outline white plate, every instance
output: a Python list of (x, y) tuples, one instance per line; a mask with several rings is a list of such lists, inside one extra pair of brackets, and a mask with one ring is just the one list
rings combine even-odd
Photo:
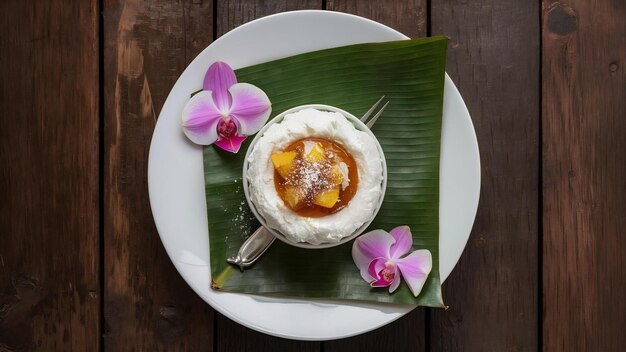
[[(239, 323), (261, 332), (281, 337), (305, 340), (326, 340), (351, 336), (369, 331), (393, 321), (412, 310), (413, 306), (337, 301), (282, 299), (240, 294), (217, 292), (210, 289), (208, 229), (204, 191), (202, 149), (187, 140), (180, 129), (180, 114), (191, 93), (202, 86), (204, 74), (213, 61), (222, 60), (237, 68), (310, 51), (358, 43), (408, 39), (403, 34), (376, 22), (356, 16), (336, 12), (316, 11), (296, 11), (265, 17), (243, 25), (221, 37), (204, 50), (185, 70), (172, 89), (161, 111), (151, 143), (148, 167), (148, 183), (151, 206), (157, 228), (167, 253), (181, 275), (194, 291), (219, 312)], [(444, 99), (440, 177), (440, 270), (442, 282), (449, 275), (461, 255), (467, 241), (477, 209), (480, 185), (480, 166), (477, 142), (468, 111), (458, 91), (450, 79), (446, 76)]]

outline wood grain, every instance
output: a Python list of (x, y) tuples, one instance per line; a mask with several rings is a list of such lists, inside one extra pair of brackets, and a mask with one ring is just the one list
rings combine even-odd
[(147, 189), (147, 160), (150, 141), (157, 117), (169, 91), (186, 66), (212, 39), (212, 1), (184, 1), (174, 2), (162, 0), (143, 1), (135, 0), (122, 1), (108, 0), (104, 4), (104, 142), (105, 154), (104, 161), (105, 213), (104, 224), (105, 318), (104, 345), (107, 350), (137, 350), (142, 351), (171, 350), (206, 350), (213, 346), (213, 311), (187, 285), (176, 271), (165, 252), (156, 231), (150, 210)]
[(389, 352), (420, 351), (426, 351), (425, 338), (426, 334), (425, 319), (425, 309), (422, 307), (418, 307), (398, 320), (373, 331), (353, 337), (349, 338), (324, 342), (324, 352), (378, 352), (382, 351)]
[(513, 0), (497, 1), (432, 0), (431, 25), (433, 35), (446, 35), (450, 37), (447, 71), (458, 87), (470, 111), (477, 135), (481, 154), (482, 186), (480, 203), (474, 228), (461, 260), (443, 286), (443, 298), (450, 307), (447, 311), (433, 310), (431, 324), (432, 351), (533, 351), (538, 349), (538, 200), (540, 101), (539, 59), (540, 55), (539, 9), (538, 2)]
[(232, 352), (244, 352), (253, 351), (258, 352), (269, 351), (274, 352), (287, 351), (310, 352), (316, 352), (320, 351), (320, 343), (316, 342), (306, 342), (279, 338), (260, 333), (244, 327), (233, 321), (221, 315), (218, 321), (217, 347), (215, 351)]
[(622, 351), (626, 342), (626, 335), (623, 331), (626, 321), (626, 258), (624, 254), (626, 221), (626, 99), (626, 3), (622, 1), (591, 1), (573, 0), (566, 3), (543, 1), (543, 197), (544, 201), (543, 214), (543, 295), (544, 299), (543, 330), (543, 350), (548, 351)]
[(0, 9), (0, 158), (0, 351), (37, 350), (42, 351), (99, 350), (100, 292), (99, 282), (98, 141), (98, 10), (96, 1), (41, 1), (35, 4), (24, 1), (1, 1)]
[(425, 37), (427, 32), (427, 0), (382, 1), (378, 0), (327, 0), (327, 9), (333, 11), (337, 11), (349, 13), (368, 18), (388, 26), (412, 38)]
[(219, 37), (238, 26), (255, 19), (280, 12), (309, 9), (322, 9), (322, 0), (227, 0), (219, 0), (217, 3), (217, 31), (216, 36)]
[[(369, 351), (405, 351), (410, 350), (421, 351), (426, 349), (426, 338), (425, 309), (420, 307), (396, 321), (372, 332), (345, 339), (324, 342), (324, 351), (328, 352)], [(327, 0), (327, 10), (346, 12), (368, 18), (386, 25), (401, 32), (406, 35), (413, 38), (426, 36), (427, 27), (427, 2), (423, 0), (396, 1), (392, 2), (369, 0)]]

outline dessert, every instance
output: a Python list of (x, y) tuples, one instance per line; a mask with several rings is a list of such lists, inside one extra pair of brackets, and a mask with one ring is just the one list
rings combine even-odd
[(383, 165), (377, 142), (370, 134), (358, 130), (342, 113), (307, 108), (286, 115), (281, 122), (273, 124), (260, 136), (249, 155), (246, 176), (249, 183), (249, 197), (259, 214), (265, 219), (267, 227), (276, 229), (291, 241), (315, 244), (337, 242), (353, 233), (372, 218), (378, 206), (382, 191)]

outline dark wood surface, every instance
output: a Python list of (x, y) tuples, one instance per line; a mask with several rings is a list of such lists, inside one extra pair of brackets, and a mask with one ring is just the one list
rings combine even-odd
[(543, 344), (545, 350), (556, 350), (576, 345), (578, 350), (595, 351), (622, 351), (626, 343), (626, 335), (622, 329), (626, 324), (626, 179), (626, 22), (626, 1), (596, 1), (573, 0), (566, 4), (546, 0), (543, 9), (543, 86), (542, 109), (543, 143), (543, 267), (544, 325)]
[(100, 338), (100, 298), (103, 290), (100, 285), (99, 160), (99, 136), (98, 7), (96, 2), (55, 0), (38, 2), (0, 1), (0, 278), (0, 350), (40, 350), (44, 351), (97, 350)]
[[(179, 0), (126, 0), (45, 1), (0, 1), (0, 199), (0, 351), (43, 350), (96, 350), (336, 351), (621, 351), (626, 343), (626, 258), (626, 177), (626, 3), (620, 0), (520, 1), (405, 0), (391, 1), (363, 0)], [(384, 23), (410, 36), (449, 35), (448, 72), (457, 85), (472, 115), (481, 151), (482, 171), (481, 201), (474, 229), (462, 258), (443, 287), (448, 310), (417, 309), (392, 324), (363, 335), (335, 341), (302, 342), (271, 337), (240, 326), (212, 310), (182, 280), (167, 257), (153, 223), (147, 192), (147, 155), (153, 128), (167, 94), (186, 65), (215, 38), (252, 19), (287, 10), (324, 9), (357, 14)]]

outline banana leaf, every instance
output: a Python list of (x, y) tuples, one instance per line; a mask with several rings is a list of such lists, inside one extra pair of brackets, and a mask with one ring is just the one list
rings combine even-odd
[(439, 184), (439, 166), (445, 61), (447, 38), (433, 37), (423, 39), (353, 45), (306, 53), (235, 70), (238, 81), (251, 83), (264, 90), (272, 101), (273, 116), (298, 105), (318, 103), (332, 105), (361, 117), (383, 94), (391, 102), (372, 130), (382, 145), (388, 165), (388, 186), (382, 207), (369, 229), (389, 230), (399, 225), (409, 225), (414, 238), (414, 249), (428, 248), (433, 256), (433, 268), (420, 295), (415, 299), (404, 282), (393, 295), (385, 288), (372, 288), (361, 277), (351, 257), (352, 242), (328, 249), (301, 249), (276, 241), (254, 266), (243, 272), (226, 263), (226, 258), (236, 253), (245, 238), (259, 226), (246, 204), (242, 184), (242, 168), (245, 152), (252, 138), (248, 138), (238, 154), (232, 154), (211, 146), (204, 147), (205, 187), (209, 228), (212, 288), (225, 291), (280, 296), (359, 300), (443, 307), (440, 284), (438, 238)]

